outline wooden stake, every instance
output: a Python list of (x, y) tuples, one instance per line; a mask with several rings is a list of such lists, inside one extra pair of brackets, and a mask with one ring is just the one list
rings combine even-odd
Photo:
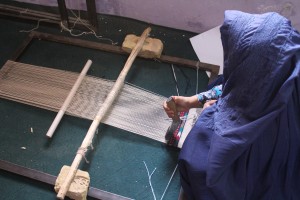
[(105, 100), (103, 104), (99, 110), (88, 131), (79, 149), (81, 152), (80, 154), (78, 151), (72, 163), (70, 170), (68, 174), (57, 195), (57, 199), (64, 199), (65, 196), (75, 175), (79, 165), (88, 148), (91, 144), (97, 128), (103, 118), (118, 95), (124, 84), (125, 78), (132, 65), (133, 62), (140, 51), (143, 45), (145, 40), (148, 36), (152, 28), (148, 27), (149, 28), (145, 29), (134, 49), (133, 49), (126, 62), (123, 69), (117, 79), (112, 89)]
[(85, 76), (90, 67), (92, 63), (91, 59), (90, 61), (89, 59), (86, 64), (80, 74), (78, 78), (72, 88), (62, 106), (57, 114), (55, 118), (46, 135), (46, 136), (50, 138), (53, 136), (54, 132), (56, 129), (63, 116), (76, 92)]

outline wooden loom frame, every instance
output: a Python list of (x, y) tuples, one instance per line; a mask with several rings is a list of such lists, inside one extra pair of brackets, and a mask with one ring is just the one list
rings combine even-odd
[[(124, 54), (128, 54), (121, 49), (121, 47), (111, 45), (88, 41), (83, 40), (75, 38), (70, 39), (70, 37), (61, 36), (33, 31), (27, 37), (17, 49), (11, 58), (12, 61), (17, 61), (19, 57), (23, 54), (27, 47), (29, 46), (33, 39), (39, 39), (54, 42), (77, 46), (98, 50), (106, 51), (112, 53)], [(175, 57), (170, 56), (162, 55), (158, 60), (162, 62), (174, 64), (199, 69), (211, 72), (211, 76), (209, 82), (213, 81), (215, 77), (217, 77), (219, 70), (219, 66), (203, 63), (196, 61)], [(125, 197), (117, 197), (116, 199), (120, 198), (121, 199)], [(112, 194), (112, 198), (114, 195), (116, 194)]]
[[(98, 30), (98, 24), (97, 17), (95, 0), (86, 0), (87, 13), (88, 15), (89, 24), (93, 30), (93, 31), (97, 32)], [(69, 18), (68, 16), (68, 12), (66, 6), (65, 0), (57, 0), (60, 13), (61, 18), (61, 22), (67, 27), (70, 28)]]
[[(120, 46), (116, 46), (102, 43), (89, 41), (76, 38), (74, 38), (45, 33), (34, 31), (32, 31), (14, 53), (10, 60), (17, 61), (24, 51), (29, 46), (33, 39), (38, 39), (48, 41), (81, 47), (86, 48), (114, 53), (119, 54), (128, 55)], [(206, 63), (203, 63), (199, 61), (192, 60), (171, 56), (165, 55), (161, 55), (161, 57), (156, 59), (164, 63), (174, 64), (179, 66), (192, 68), (196, 69), (199, 67), (200, 70), (208, 71), (212, 74), (209, 79), (209, 83), (213, 81), (217, 77), (219, 72), (220, 66)], [(147, 58), (142, 58), (145, 59)]]
[(4, 4), (0, 4), (0, 15), (2, 15), (17, 18), (31, 20), (37, 20), (43, 19), (43, 22), (61, 25), (60, 23), (62, 23), (65, 27), (70, 28), (70, 23), (75, 23), (76, 20), (77, 24), (76, 22), (76, 28), (82, 29), (85, 30), (89, 29), (89, 28), (96, 32), (98, 31), (98, 22), (97, 17), (95, 0), (86, 0), (87, 15), (88, 19), (87, 20), (83, 19), (77, 22), (76, 18), (68, 16), (68, 10), (66, 6), (65, 0), (57, 0), (59, 14), (55, 14), (48, 12), (39, 11), (35, 10), (22, 8), (22, 7), (6, 5)]
[[(15, 61), (21, 55), (23, 50), (28, 46), (33, 38), (37, 39), (41, 39), (49, 41), (72, 45), (98, 50), (121, 54), (128, 54), (121, 49), (121, 47), (117, 46), (82, 40), (76, 38), (72, 38), (72, 42), (68, 37), (60, 36), (38, 32), (33, 31), (29, 35), (25, 40), (18, 50), (14, 55), (11, 60)], [(75, 23), (76, 19), (68, 16), (67, 9), (65, 4), (65, 0), (57, 0), (60, 15), (44, 12), (32, 10), (32, 14), (27, 14), (24, 9), (19, 7), (0, 4), (0, 15), (19, 18), (24, 19), (34, 20), (38, 20), (42, 17), (48, 19), (43, 22), (58, 24), (62, 23), (68, 27), (69, 27), (69, 22)], [(194, 68), (210, 72), (211, 74), (209, 79), (209, 83), (213, 81), (217, 77), (219, 72), (220, 66), (182, 58), (164, 55), (162, 55), (158, 60), (162, 62), (173, 64), (186, 67)], [(98, 26), (96, 8), (95, 0), (86, 0), (87, 12), (88, 16), (88, 20), (81, 20), (90, 25), (93, 30), (97, 32)], [(87, 28), (80, 22), (77, 24), (83, 28)]]
[[(54, 186), (56, 181), (57, 177), (47, 173), (33, 169), (18, 165), (7, 161), (1, 160), (0, 161), (0, 170), (4, 170), (4, 171), (12, 173), (39, 182), (47, 184)], [(101, 190), (97, 188), (91, 187), (89, 187), (88, 194), (88, 196), (94, 198), (102, 200), (132, 200), (134, 199), (129, 198), (119, 195)]]

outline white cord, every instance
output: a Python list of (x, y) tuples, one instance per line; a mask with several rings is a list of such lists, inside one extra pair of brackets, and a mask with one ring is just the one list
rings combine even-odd
[(21, 30), (18, 32), (31, 32), (39, 28), (40, 21), (46, 21), (50, 19), (39, 19), (36, 27), (30, 30)]
[(149, 184), (151, 188), (152, 193), (154, 198), (154, 200), (156, 200), (156, 198), (153, 187), (152, 188), (151, 178), (156, 169), (156, 167), (150, 175), (147, 165), (145, 161), (143, 161), (147, 171), (148, 175)]
[(178, 165), (179, 164), (177, 164), (172, 174), (166, 187), (160, 200), (162, 200), (167, 190), (174, 175), (177, 169)]
[[(80, 15), (80, 11), (77, 12), (79, 12), (79, 16), (78, 16), (71, 10), (69, 11), (75, 16), (76, 20), (74, 23), (71, 29), (68, 28), (64, 26), (62, 22), (61, 23), (62, 30), (65, 30), (69, 32), (72, 36), (76, 36), (76, 37), (78, 36), (90, 34), (94, 35), (97, 39), (103, 40), (107, 40), (111, 42), (113, 44), (111, 45), (116, 45), (117, 43), (112, 41), (111, 39), (107, 38), (102, 38), (102, 36), (101, 35), (97, 35), (94, 30), (91, 29), (85, 22), (81, 20)], [(82, 33), (75, 35), (77, 34), (72, 33), (73, 29), (72, 28), (75, 27), (75, 26), (78, 21), (82, 23), (89, 31), (90, 29), (90, 32), (80, 32)]]
[(176, 74), (175, 73), (173, 64), (171, 65), (173, 73), (173, 74), (176, 84), (177, 95), (179, 96), (178, 84), (177, 81)]

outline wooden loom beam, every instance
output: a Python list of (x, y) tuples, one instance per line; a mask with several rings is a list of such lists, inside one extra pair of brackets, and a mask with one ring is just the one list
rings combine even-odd
[[(33, 169), (27, 168), (23, 166), (17, 165), (8, 161), (0, 160), (0, 170), (2, 170), (18, 175), (48, 184), (54, 186), (56, 181), (57, 177), (47, 173)], [(115, 194), (98, 189), (93, 187), (89, 187), (88, 194), (89, 197), (92, 197), (97, 199), (106, 200), (130, 200), (129, 198), (125, 197)]]
[(29, 45), (31, 42), (33, 38), (34, 37), (31, 37), (30, 35), (24, 39), (22, 43), (13, 54), (10, 59), (10, 60), (15, 61), (22, 55), (25, 50)]
[(63, 200), (69, 188), (71, 183), (73, 180), (80, 163), (87, 149), (91, 144), (97, 128), (101, 121), (104, 117), (111, 106), (114, 100), (116, 99), (124, 84), (126, 76), (131, 67), (133, 62), (137, 56), (141, 49), (143, 45), (145, 40), (148, 36), (151, 30), (150, 26), (144, 31), (136, 45), (129, 56), (125, 64), (123, 69), (105, 100), (98, 112), (91, 125), (78, 151), (82, 150), (82, 153), (77, 152), (77, 153), (72, 163), (70, 170), (63, 183), (56, 197)]
[(41, 20), (42, 22), (58, 24), (60, 27), (62, 22), (65, 27), (69, 27), (70, 24), (74, 24), (76, 21), (76, 27), (83, 30), (89, 30), (87, 26), (94, 31), (97, 31), (98, 27), (97, 15), (95, 7), (95, 2), (93, 2), (89, 0), (87, 0), (87, 10), (89, 18), (89, 20), (80, 19), (82, 20), (78, 21), (76, 18), (68, 16), (67, 8), (66, 8), (64, 0), (58, 0), (58, 4), (60, 12), (59, 13), (61, 14), (55, 14), (47, 12), (38, 11), (30, 9), (25, 9), (21, 7), (7, 5), (3, 4), (0, 4), (0, 15), (30, 20), (34, 20), (38, 21)]
[(59, 23), (60, 21), (61, 20), (59, 15), (47, 12), (33, 10), (31, 9), (25, 9), (20, 7), (1, 4), (0, 3), (0, 7), (1, 15), (5, 15), (18, 18), (25, 19), (36, 20), (43, 19), (47, 19), (47, 22), (52, 22)]
[[(38, 31), (34, 31), (30, 33), (31, 37), (44, 40), (71, 45), (79, 46), (81, 47), (104, 51), (112, 53), (123, 54), (128, 54), (119, 46), (88, 41), (76, 38), (72, 38), (64, 36), (60, 36), (46, 33), (36, 32)], [(198, 66), (200, 70), (208, 71), (212, 73), (211, 74), (209, 82), (213, 81), (218, 75), (220, 67), (221, 66), (205, 63), (198, 61), (187, 59), (172, 56), (164, 55), (160, 55), (162, 56), (156, 60), (158, 60), (162, 62), (167, 63), (173, 64), (186, 67), (193, 68), (197, 69)], [(144, 58), (142, 59), (146, 59), (148, 58)]]
[[(61, 36), (57, 36), (52, 34), (42, 33), (34, 31), (30, 33), (29, 37), (33, 37), (38, 39), (42, 39), (50, 41), (72, 45), (93, 49), (105, 51), (113, 53), (124, 54), (128, 54), (122, 50), (121, 47), (106, 44), (102, 44), (94, 42), (83, 40), (77, 38), (73, 38)], [(48, 19), (46, 22), (59, 24), (61, 19), (60, 19), (59, 15), (45, 12), (37, 11), (32, 10), (28, 9), (28, 12), (24, 12), (25, 9), (17, 7), (0, 4), (0, 15), (4, 15), (8, 16), (28, 19), (33, 20), (37, 20), (42, 17)], [(193, 60), (185, 59), (177, 57), (162, 55), (158, 60), (162, 62), (179, 65), (181, 66), (195, 68), (199, 67), (199, 69), (211, 72), (211, 76), (210, 77), (209, 82), (212, 82), (218, 75), (219, 70), (221, 66), (201, 62)], [(92, 1), (92, 5), (89, 3), (87, 3), (87, 8), (94, 11), (95, 6)], [(74, 23), (76, 19), (69, 17), (70, 22)], [(14, 56), (12, 60), (16, 61), (18, 57)], [(94, 22), (90, 21), (92, 27)], [(82, 24), (80, 28), (85, 28)], [(96, 29), (98, 27), (93, 27)], [(17, 55), (17, 52), (14, 54)], [(90, 16), (92, 15), (90, 12)]]
[[(60, 16), (57, 14), (29, 9), (20, 8), (20, 7), (6, 5), (0, 4), (0, 14), (6, 16), (7, 16), (24, 19), (34, 20), (45, 19), (45, 22), (51, 23), (60, 24), (61, 20)], [(75, 17), (69, 17), (69, 22), (71, 23), (75, 23), (76, 19)], [(86, 20), (82, 19), (81, 20), (86, 24), (90, 23)], [(76, 25), (81, 25), (81, 21), (77, 21)]]

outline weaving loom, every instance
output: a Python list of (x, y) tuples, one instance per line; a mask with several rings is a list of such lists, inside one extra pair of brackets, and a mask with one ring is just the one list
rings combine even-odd
[[(78, 75), (77, 73), (54, 69), (25, 64), (11, 61), (7, 61), (0, 71), (0, 97), (45, 109), (54, 111), (58, 111), (63, 102), (76, 79)], [(104, 120), (103, 123), (154, 139), (161, 142), (165, 142), (165, 133), (171, 122), (163, 110), (161, 104), (166, 98), (127, 83)], [(90, 76), (86, 76), (74, 97), (66, 113), (70, 115), (92, 120), (97, 113), (114, 82), (112, 81)]]
[[(82, 158), (85, 158), (85, 154), (92, 141), (94, 135), (100, 121), (107, 124), (162, 142), (170, 144), (165, 136), (166, 131), (170, 124), (170, 121), (161, 107), (161, 103), (166, 99), (163, 97), (129, 84), (124, 84), (124, 79), (134, 59), (138, 52), (137, 47), (141, 47), (142, 43), (139, 41), (125, 64), (124, 68), (115, 82), (93, 77), (83, 77), (91, 63), (90, 59), (87, 63), (79, 77), (76, 73), (19, 63), (12, 61), (8, 61), (2, 68), (0, 74), (0, 95), (1, 97), (45, 109), (55, 111), (59, 110), (60, 114), (62, 110), (70, 115), (88, 119), (94, 119), (86, 136), (77, 152), (73, 162), (65, 177), (58, 179), (64, 175), (59, 174), (57, 180), (63, 180), (55, 182), (55, 190), (59, 199), (64, 199), (65, 195), (71, 197), (74, 193), (68, 190), (74, 178)], [(184, 122), (174, 134), (176, 142), (171, 145), (181, 147), (183, 143), (178, 141), (183, 133)], [(145, 38), (151, 29), (147, 28), (141, 36)], [(70, 103), (63, 110), (66, 100)], [(81, 194), (86, 197), (86, 191)], [(119, 90), (118, 87), (123, 87), (123, 90)], [(111, 101), (112, 97), (117, 100)], [(73, 93), (73, 98), (69, 95)], [(89, 184), (89, 175), (87, 179)], [(49, 129), (53, 126), (54, 122)]]
[[(79, 74), (77, 73), (16, 62), (8, 60), (0, 71), (0, 97), (33, 106), (57, 112), (61, 106)], [(103, 121), (103, 123), (140, 135), (144, 136), (163, 143), (168, 143), (164, 137), (171, 122), (162, 108), (161, 104), (167, 98), (162, 96), (133, 85), (126, 83), (123, 89), (107, 115)], [(75, 95), (66, 111), (66, 114), (77, 117), (93, 120), (115, 81), (113, 81), (91, 76), (86, 76)], [(193, 125), (197, 115), (199, 115), (200, 110), (196, 109), (191, 109), (188, 115), (186, 113), (186, 118), (178, 129), (174, 133), (174, 138), (177, 138), (177, 143), (173, 140), (169, 142), (170, 146), (175, 146), (181, 148), (186, 137)]]
[[(53, 175), (57, 175), (61, 166), (66, 163), (70, 163), (69, 158), (73, 157), (76, 150), (76, 144), (80, 143), (90, 121), (78, 118), (80, 116), (70, 113), (73, 101), (66, 113), (77, 117), (64, 116), (64, 120), (57, 131), (55, 138), (49, 140), (45, 138), (45, 134), (54, 117), (78, 76), (75, 72), (72, 81), (68, 78), (62, 78), (63, 87), (54, 87), (55, 93), (60, 93), (60, 99), (54, 99), (48, 96), (42, 98), (56, 102), (56, 107), (50, 107), (46, 104), (38, 107), (47, 107), (46, 110), (37, 108), (36, 104), (32, 106), (28, 103), (23, 104), (14, 102), (24, 102), (24, 98), (14, 94), (6, 90), (8, 97), (1, 96), (1, 137), (1, 158), (13, 163)], [(115, 125), (111, 126), (101, 125), (97, 136), (93, 142), (95, 148), (87, 155), (87, 160), (94, 161), (79, 167), (88, 171), (93, 178), (91, 186), (103, 190), (138, 199), (151, 199), (151, 195), (145, 175), (145, 169), (142, 161), (146, 161), (150, 169), (157, 166), (155, 174), (160, 179), (153, 182), (157, 195), (161, 195), (166, 184), (176, 163), (178, 149), (165, 147), (164, 145), (135, 134), (129, 134), (123, 129), (114, 128)], [(60, 35), (51, 35), (49, 30), (41, 29), (45, 33), (35, 34), (30, 34), (31, 39), (29, 43), (23, 42), (24, 34), (15, 34), (13, 40), (6, 44), (7, 36), (12, 36), (16, 30), (27, 30), (31, 29), (30, 25), (14, 23), (7, 25), (6, 20), (1, 20), (2, 27), (7, 27), (10, 31), (1, 33), (4, 47), (1, 67), (5, 68), (4, 63), (9, 59), (20, 62), (29, 63), (40, 69), (44, 66), (79, 72), (82, 63), (88, 59), (92, 59), (96, 65), (108, 66), (91, 68), (90, 74), (99, 77), (106, 77), (111, 80), (115, 80), (116, 73), (123, 62), (123, 56), (115, 56), (111, 53), (117, 53), (122, 55), (117, 46), (109, 46), (113, 51), (106, 54), (98, 51), (108, 51), (101, 48), (106, 46), (98, 43), (95, 45), (89, 41), (82, 41), (77, 38), (70, 39)], [(180, 56), (181, 54), (172, 54), (173, 46), (169, 45), (165, 52), (168, 56), (161, 56), (161, 62), (152, 63), (139, 59), (135, 65), (142, 63), (143, 68), (138, 69), (139, 76), (135, 76), (136, 72), (129, 74), (128, 82), (139, 86), (164, 96), (173, 95), (173, 80), (166, 75), (170, 72), (167, 63), (187, 67), (184, 71), (192, 80), (192, 87), (194, 88), (194, 71), (188, 68), (195, 68), (197, 61), (193, 61), (193, 54), (188, 54), (187, 59), (176, 59), (172, 56)], [(33, 192), (30, 191), (30, 186), (25, 179), (24, 186), (24, 192), (12, 192), (21, 181), (9, 181), (10, 177), (3, 171), (1, 181), (5, 186), (1, 189), (1, 194), (7, 194), (11, 197), (30, 199), (28, 190), (35, 198), (44, 199), (50, 199), (54, 196), (52, 187), (41, 192), (37, 191), (41, 184), (32, 185)], [(178, 176), (174, 176), (170, 190), (166, 193), (166, 198), (173, 199), (178, 196)], [(191, 37), (191, 33), (182, 32), (176, 33), (171, 32), (174, 37), (163, 38), (165, 44), (174, 44), (172, 40), (182, 36)], [(122, 33), (140, 32), (139, 28), (131, 29), (137, 27), (135, 22), (127, 31), (128, 23), (122, 29)], [(166, 116), (167, 125), (163, 128), (159, 127), (162, 140), (171, 121)], [(187, 87), (184, 76), (178, 71), (179, 82), (183, 89)], [(162, 112), (162, 102), (166, 98), (161, 98), (155, 106)], [(168, 33), (169, 29), (155, 29), (154, 34), (158, 32)], [(43, 96), (46, 90), (36, 91), (37, 97)], [(154, 69), (156, 73), (155, 79), (148, 76)], [(186, 43), (187, 39), (183, 38), (175, 43)], [(127, 111), (128, 115), (121, 120), (127, 120), (132, 115)], [(145, 117), (143, 123), (147, 123), (152, 118)], [(1, 88), (7, 80), (1, 79), (0, 82)], [(206, 75), (200, 83), (206, 85)], [(194, 90), (190, 89), (186, 95), (194, 94)], [(118, 27), (122, 26), (118, 17), (117, 21)], [(122, 40), (118, 31), (117, 40)], [(108, 81), (109, 86), (113, 85), (114, 81)], [(40, 49), (46, 50), (41, 56)], [(20, 92), (24, 92), (24, 84), (21, 88)], [(63, 41), (72, 42), (71, 46)], [(138, 126), (136, 123), (125, 125)], [(49, 72), (39, 74), (41, 77)], [(137, 97), (143, 93), (139, 90)], [(126, 83), (125, 88), (132, 86)], [(84, 79), (82, 87), (87, 83)], [(100, 87), (96, 83), (97, 87), (90, 87), (94, 89)], [(76, 56), (79, 50), (81, 56)], [(0, 92), (6, 92), (2, 87)], [(92, 48), (92, 52), (85, 48)], [(81, 45), (84, 49), (76, 47)], [(185, 52), (190, 52), (188, 47)], [(140, 88), (133, 86), (135, 90)], [(8, 101), (4, 99), (10, 99), (14, 101)], [(75, 110), (80, 108), (73, 106)], [(148, 112), (152, 112), (153, 106)], [(98, 109), (94, 107), (93, 112)], [(83, 98), (83, 102), (88, 100)], [(55, 80), (58, 76), (54, 75)], [(15, 49), (18, 46), (22, 48)], [(12, 180), (16, 180), (15, 176)]]

